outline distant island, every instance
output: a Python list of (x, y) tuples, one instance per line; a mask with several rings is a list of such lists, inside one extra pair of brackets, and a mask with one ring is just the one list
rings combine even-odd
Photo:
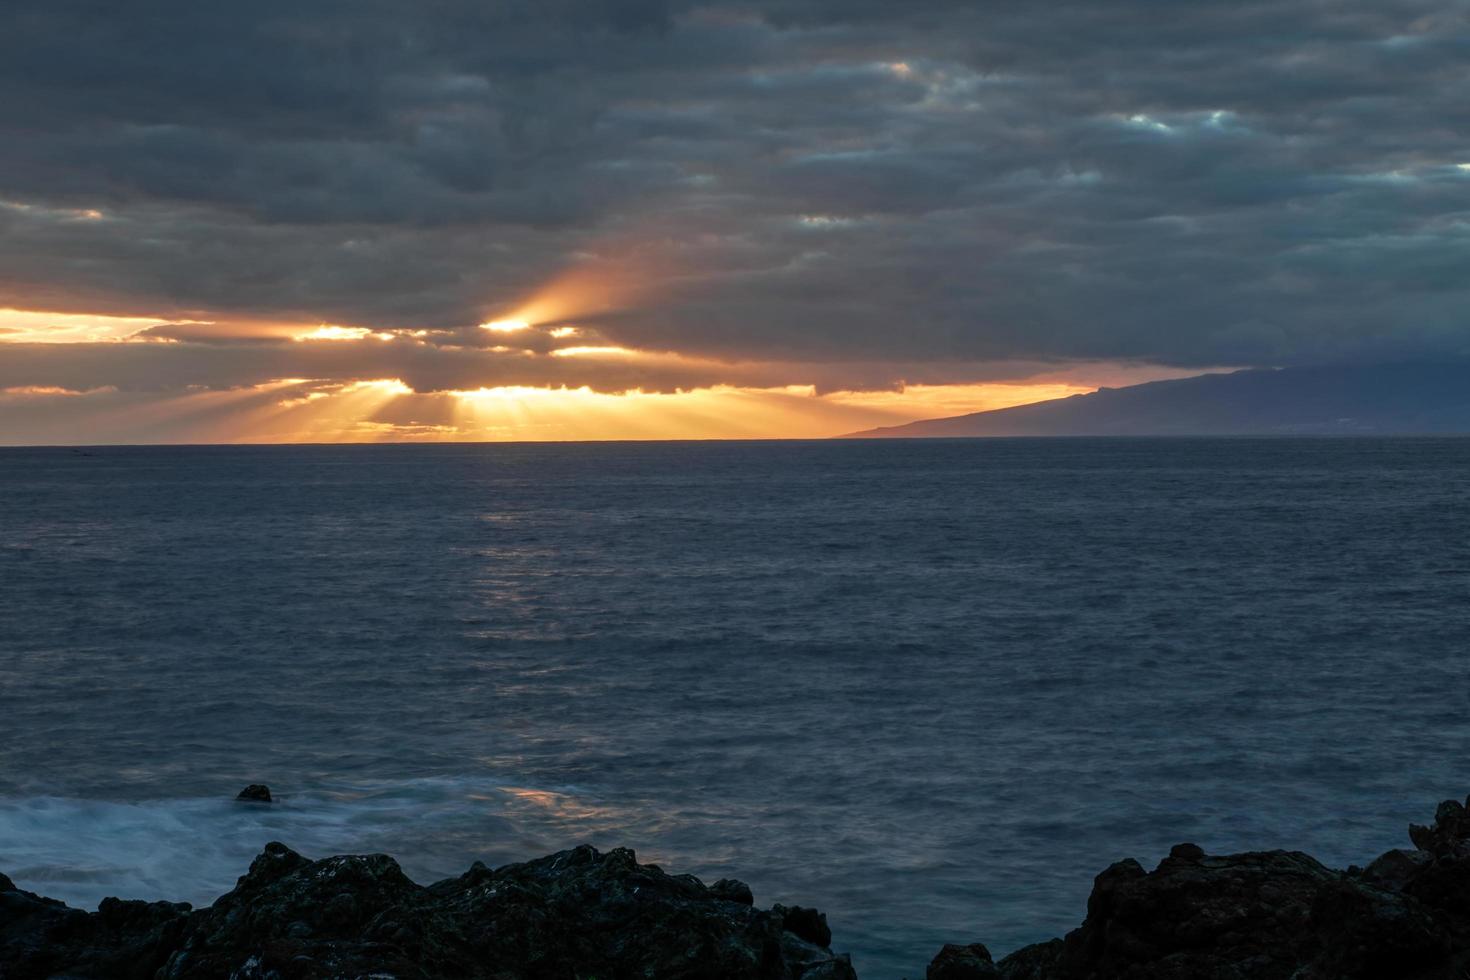
[(857, 432), (841, 438), (937, 438), (1025, 436), (1278, 435), (1397, 435), (1470, 434), (1470, 359), (1435, 362), (1245, 370), (1142, 384), (1014, 407)]

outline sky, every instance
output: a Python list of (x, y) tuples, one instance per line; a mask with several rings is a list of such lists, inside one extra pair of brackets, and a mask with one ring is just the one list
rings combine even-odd
[(1227, 368), (1433, 358), (1470, 352), (1470, 4), (1450, 0), (1053, 0), (752, 0), (259, 0), (224, 5), (181, 0), (8, 0), (0, 40), (0, 443), (814, 437)]

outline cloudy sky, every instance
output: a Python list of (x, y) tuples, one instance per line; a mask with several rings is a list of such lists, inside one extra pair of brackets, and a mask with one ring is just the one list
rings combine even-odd
[(241, 4), (181, 0), (9, 0), (0, 56), (0, 442), (44, 442), (820, 435), (1227, 367), (1438, 357), (1470, 348), (1470, 4), (1440, 0), (1053, 0), (754, 0), (260, 0)]

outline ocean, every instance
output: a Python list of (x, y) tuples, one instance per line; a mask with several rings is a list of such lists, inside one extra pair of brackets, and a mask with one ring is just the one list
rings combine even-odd
[[(817, 905), (864, 978), (918, 977), (943, 942), (984, 941), (997, 955), (1079, 924), (1094, 874), (1124, 856), (1151, 866), (1181, 840), (1214, 852), (1292, 846), (1342, 866), (1406, 843), (1405, 826), (1470, 790), (1470, 439), (1018, 440), (0, 449), (0, 869), (23, 887), (90, 909), (104, 896), (209, 902), (229, 888), (265, 842), (278, 839), (308, 855), (387, 851), (420, 883), (577, 845), (629, 846), (667, 870), (748, 881), (758, 902)], [(248, 782), (267, 782), (281, 801), (268, 809), (230, 801)]]

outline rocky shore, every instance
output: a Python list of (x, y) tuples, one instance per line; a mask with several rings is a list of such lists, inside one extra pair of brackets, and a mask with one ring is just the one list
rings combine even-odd
[[(847, 956), (833, 953), (825, 916), (810, 907), (757, 909), (748, 886), (730, 879), (707, 885), (690, 875), (671, 875), (622, 848), (603, 853), (586, 846), (494, 870), (477, 863), (460, 877), (418, 886), (387, 855), (341, 856), (311, 861), (277, 842), (266, 846), (234, 888), (205, 910), (182, 904), (105, 899), (95, 912), (80, 911), (20, 889), (0, 873), (0, 980), (133, 980), (339, 978), (470, 978), (572, 980), (627, 978), (746, 978), (764, 980), (853, 980)], [(1365, 868), (1329, 869), (1301, 851), (1272, 851), (1213, 857), (1192, 844), (1180, 844), (1150, 873), (1131, 859), (1115, 863), (1096, 878), (1083, 924), (1065, 937), (1021, 949), (995, 962), (982, 943), (945, 946), (928, 966), (927, 980), (1457, 980), (1470, 976), (1470, 812), (1456, 801), (1441, 803), (1432, 826), (1410, 827), (1411, 848), (1387, 852)]]

